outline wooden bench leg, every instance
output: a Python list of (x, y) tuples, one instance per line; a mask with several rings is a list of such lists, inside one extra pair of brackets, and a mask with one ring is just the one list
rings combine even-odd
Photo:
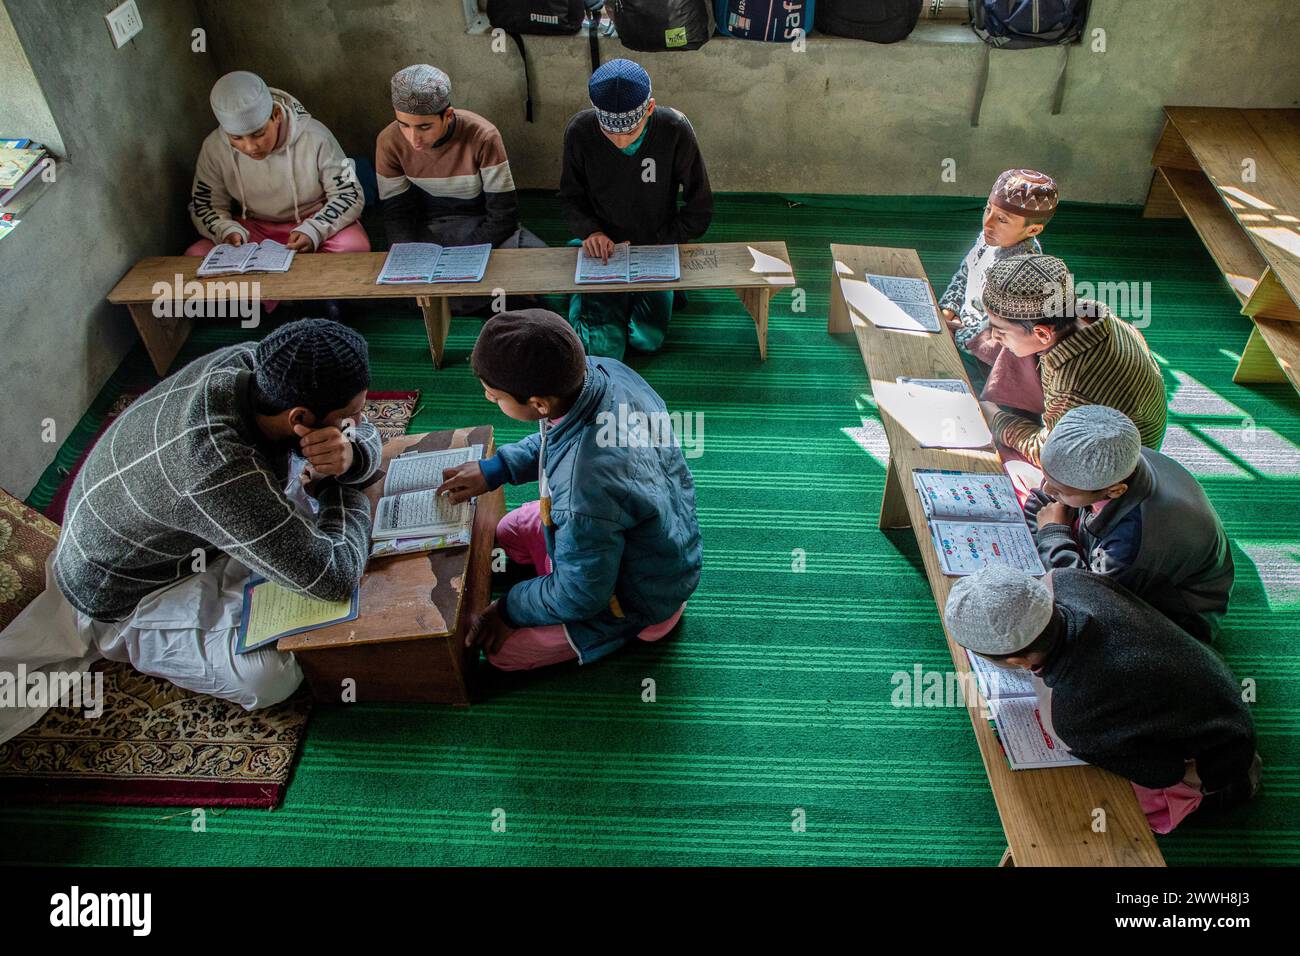
[(131, 316), (155, 369), (160, 377), (166, 375), (171, 364), (186, 340), (191, 329), (191, 319), (184, 317), (171, 318), (154, 316), (152, 303), (138, 303), (128, 305)]
[(1160, 170), (1155, 169), (1143, 211), (1143, 218), (1169, 219), (1174, 218), (1185, 218), (1186, 214), (1175, 193)]
[(1250, 335), (1244, 348), (1233, 378), (1233, 382), (1246, 384), (1283, 382), (1287, 380), (1285, 374), (1257, 328), (1252, 324)]
[(768, 289), (758, 288), (748, 288), (733, 290), (751, 316), (755, 324), (760, 356), (760, 360), (765, 361), (767, 357), (767, 336), (769, 307), (772, 291)]
[(828, 334), (845, 333), (853, 331), (848, 308), (841, 290), (839, 281), (840, 275), (838, 266), (833, 263), (831, 280), (827, 330)]
[(892, 455), (888, 465), (886, 480), (882, 498), (879, 521), (879, 526), (882, 530), (906, 527), (910, 527), (910, 519), (902, 487)]
[(1015, 865), (1010, 847), (1005, 849), (997, 867), (1014, 867)]
[(434, 367), (440, 369), (442, 365), (446, 340), (449, 332), (451, 317), (449, 296), (421, 296), (416, 298), (423, 315)]

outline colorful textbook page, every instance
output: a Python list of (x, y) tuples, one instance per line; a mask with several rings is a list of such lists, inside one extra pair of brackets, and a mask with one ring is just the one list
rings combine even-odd
[(1043, 714), (1049, 695), (1044, 684), (1030, 672), (1020, 668), (1001, 667), (968, 650), (967, 656), (989, 710), (996, 734), (1012, 769), (1017, 770), (1083, 764), (1054, 733), (1049, 716)]
[(236, 653), (243, 654), (257, 649), (284, 637), (332, 624), (356, 619), (359, 615), (359, 586), (347, 600), (336, 602), (323, 602), (283, 587), (260, 576), (254, 576), (245, 586), (241, 622), (236, 643)]
[(951, 576), (965, 576), (991, 564), (1014, 566), (1038, 577), (1046, 573), (1008, 476), (1001, 474), (965, 473), (917, 470), (913, 474), (913, 481), (927, 518), (934, 546), (944, 573)]

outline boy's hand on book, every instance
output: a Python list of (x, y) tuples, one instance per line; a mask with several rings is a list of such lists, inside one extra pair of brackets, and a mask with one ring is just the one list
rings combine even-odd
[(305, 234), (295, 230), (290, 235), (285, 244), (286, 247), (295, 252), (300, 252), (304, 253), (314, 251), (314, 245), (311, 239)]
[(487, 654), (495, 654), (504, 643), (510, 632), (498, 609), (498, 602), (493, 601), (481, 614), (474, 618), (467, 633), (465, 642), (467, 647), (478, 646)]
[(346, 438), (338, 428), (332, 426), (313, 429), (299, 424), (294, 426), (295, 434), (299, 436), (302, 456), (307, 459), (316, 477), (341, 476), (351, 469), (354, 461), (354, 452), (352, 442)]
[(236, 247), (240, 246), (245, 242), (243, 237), (239, 232), (233, 231), (222, 238), (222, 243)]
[(449, 497), (452, 503), (458, 504), (485, 493), (489, 490), (479, 462), (467, 462), (460, 466), (443, 469), (443, 480), (436, 493)]
[(615, 244), (604, 232), (596, 232), (587, 237), (583, 243), (583, 249), (589, 257), (599, 258), (603, 264), (607, 264), (610, 256), (614, 253)]

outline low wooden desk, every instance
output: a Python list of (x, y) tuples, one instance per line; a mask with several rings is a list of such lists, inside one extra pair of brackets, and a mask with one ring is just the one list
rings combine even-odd
[(1242, 352), (1233, 380), (1242, 383), (1288, 380), (1300, 390), (1300, 110), (1177, 107), (1165, 106), (1166, 122), (1152, 159), (1155, 171), (1143, 215), (1149, 218), (1188, 217), (1254, 326)]
[[(491, 585), (491, 558), (496, 524), (504, 510), (504, 493), (499, 489), (478, 499), (470, 547), (374, 559), (361, 580), (359, 618), (280, 639), (278, 649), (295, 652), (317, 701), (338, 703), (343, 699), (344, 679), (355, 681), (355, 702), (416, 701), (469, 705), (478, 650), (467, 651), (463, 640), (470, 618), (488, 605)], [(405, 450), (430, 451), (482, 443), (485, 457), (495, 452), (492, 427), (478, 427), (403, 436), (384, 443), (384, 464)], [(382, 479), (365, 488), (373, 510), (382, 494)]]
[[(977, 699), (966, 703), (1009, 847), (1001, 862), (1018, 865), (1095, 866), (1161, 866), (1164, 862), (1129, 782), (1092, 766), (1012, 771)], [(849, 309), (840, 290), (839, 277), (862, 279), (866, 273), (928, 279), (914, 249), (833, 245), (830, 329), (843, 326), (854, 332), (872, 384), (895, 382), (897, 376), (968, 379), (951, 335), (902, 332), (878, 329)], [(942, 614), (954, 579), (944, 575), (933, 546), (921, 502), (912, 485), (912, 470), (922, 468), (994, 473), (1004, 470), (998, 454), (992, 450), (922, 448), (905, 428), (882, 409), (881, 414), (891, 453), (879, 521), (881, 529), (912, 526), (942, 623)], [(955, 669), (964, 674), (970, 670), (966, 652), (949, 636), (947, 641)], [(1105, 832), (1092, 830), (1097, 809), (1105, 810)]]
[[(641, 291), (732, 289), (754, 320), (760, 357), (766, 360), (769, 302), (775, 293), (796, 283), (786, 247), (780, 242), (680, 244), (681, 279), (673, 282), (602, 284), (574, 283), (578, 247), (493, 250), (482, 281), (474, 283), (377, 285), (377, 280), (387, 253), (317, 253), (298, 255), (287, 273), (256, 273), (196, 279), (199, 257), (153, 257), (140, 260), (107, 295), (110, 302), (127, 306), (158, 374), (164, 376), (189, 333), (192, 319), (155, 316), (156, 287), (172, 289), (193, 281), (201, 282), (206, 302), (235, 297), (239, 282), (257, 282), (260, 299), (289, 300), (415, 298), (422, 312), (435, 368), (441, 367), (454, 299), (462, 297), (583, 293), (592, 294)], [(782, 263), (786, 270), (754, 271), (756, 259), (751, 248)]]

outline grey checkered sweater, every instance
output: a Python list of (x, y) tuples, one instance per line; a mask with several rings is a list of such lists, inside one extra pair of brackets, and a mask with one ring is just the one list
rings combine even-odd
[(210, 560), (222, 551), (276, 583), (321, 600), (342, 600), (357, 586), (365, 566), (371, 524), (368, 500), (354, 485), (368, 480), (381, 462), (381, 440), (373, 424), (363, 419), (356, 429), (354, 466), (336, 481), (326, 481), (318, 496), (320, 510), (314, 521), (285, 496), (288, 453), (268, 446), (256, 427), (250, 395), (255, 342), (227, 347), (195, 360), (136, 400), (104, 433), (85, 462), (71, 489), (55, 559), (57, 585), (73, 606), (97, 621), (127, 618), (147, 594), (196, 572), (196, 548)]

